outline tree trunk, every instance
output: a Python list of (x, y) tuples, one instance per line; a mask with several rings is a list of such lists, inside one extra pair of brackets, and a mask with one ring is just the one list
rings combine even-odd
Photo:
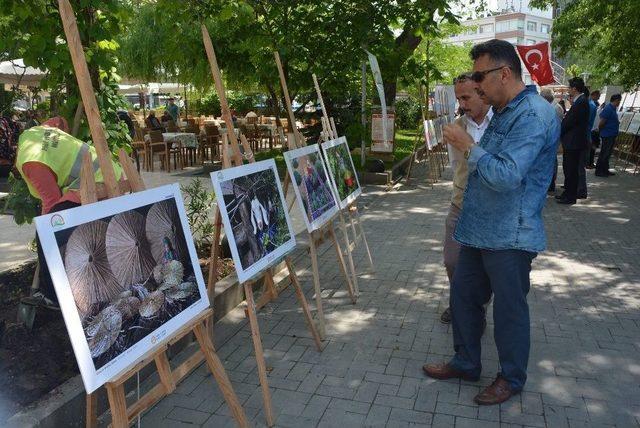
[(395, 40), (395, 50), (385, 57), (378, 59), (380, 63), (385, 93), (385, 97), (387, 106), (393, 106), (395, 102), (397, 87), (397, 81), (400, 73), (401, 67), (412, 54), (422, 41), (422, 37), (414, 35), (414, 29), (410, 28), (405, 28), (399, 36)]
[(269, 83), (266, 85), (269, 95), (267, 103), (272, 113), (276, 119), (276, 127), (282, 127), (282, 124), (280, 120), (280, 108), (279, 99), (274, 87), (272, 84)]
[(398, 77), (397, 75), (391, 80), (383, 80), (385, 96), (386, 106), (390, 107), (394, 105), (397, 91), (397, 81)]

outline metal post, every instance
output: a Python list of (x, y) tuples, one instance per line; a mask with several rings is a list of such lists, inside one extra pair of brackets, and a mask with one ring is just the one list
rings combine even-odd
[(362, 127), (361, 146), (361, 167), (364, 168), (366, 160), (365, 152), (366, 150), (366, 137), (367, 129), (366, 106), (366, 90), (367, 78), (366, 74), (367, 70), (367, 66), (365, 60), (362, 63), (361, 91), (361, 123)]
[(188, 116), (187, 99), (187, 84), (183, 85), (184, 93), (184, 100), (183, 100), (185, 116), (185, 122)]

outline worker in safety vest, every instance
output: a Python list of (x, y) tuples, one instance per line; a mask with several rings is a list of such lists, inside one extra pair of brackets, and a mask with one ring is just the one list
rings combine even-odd
[[(72, 207), (80, 204), (79, 190), (82, 159), (88, 151), (92, 156), (96, 182), (100, 184), (103, 180), (97, 159), (95, 148), (68, 134), (68, 127), (64, 118), (53, 118), (41, 125), (33, 127), (23, 132), (19, 137), (16, 163), (16, 167), (28, 186), (30, 193), (36, 198), (42, 200), (42, 214)], [(122, 175), (122, 169), (117, 163), (113, 162), (116, 179), (120, 179)]]
[[(85, 153), (90, 153), (93, 160), (94, 177), (99, 186), (103, 179), (98, 163), (95, 148), (68, 134), (68, 126), (65, 118), (57, 117), (48, 120), (40, 126), (35, 126), (25, 131), (19, 136), (15, 168), (21, 175), (28, 187), (31, 194), (42, 202), (42, 215), (75, 207), (80, 205), (80, 198), (79, 191), (81, 166)], [(51, 305), (57, 300), (45, 258), (38, 238), (36, 233), (38, 252), (40, 264), (40, 290), (45, 299), (45, 304)], [(117, 181), (122, 178), (122, 170), (119, 164), (112, 161)]]

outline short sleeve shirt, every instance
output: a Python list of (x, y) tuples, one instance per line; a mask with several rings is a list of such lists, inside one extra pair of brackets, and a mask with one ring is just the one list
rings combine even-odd
[(605, 120), (605, 124), (600, 130), (600, 137), (614, 137), (618, 135), (619, 127), (619, 119), (615, 107), (609, 103), (603, 109), (600, 114), (600, 118)]

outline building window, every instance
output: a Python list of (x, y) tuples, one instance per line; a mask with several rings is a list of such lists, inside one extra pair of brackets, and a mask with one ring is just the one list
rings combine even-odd
[(541, 24), (540, 28), (540, 32), (547, 34), (550, 33), (550, 25), (548, 24)]
[(527, 29), (528, 31), (537, 32), (537, 23), (532, 21), (527, 21)]
[(532, 45), (536, 44), (536, 40), (532, 39), (527, 39), (526, 42), (527, 45)]
[(515, 21), (509, 20), (507, 21), (501, 21), (496, 23), (496, 32), (505, 32), (510, 31), (510, 24)]
[(496, 23), (496, 32), (503, 32), (519, 30), (524, 30), (524, 19), (513, 19), (511, 20), (501, 21)]
[(493, 24), (484, 24), (479, 27), (479, 32), (482, 33), (493, 33)]

